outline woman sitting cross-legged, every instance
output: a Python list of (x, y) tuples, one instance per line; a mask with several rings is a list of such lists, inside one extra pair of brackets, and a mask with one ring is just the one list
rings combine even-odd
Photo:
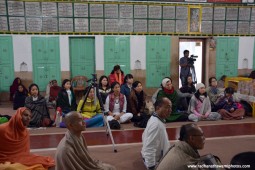
[(206, 90), (207, 93), (209, 97), (211, 103), (212, 111), (217, 111), (217, 108), (216, 110), (215, 106), (221, 96), (222, 96), (221, 93), (222, 92), (224, 91), (222, 90), (221, 89), (217, 87), (217, 79), (214, 77), (210, 77), (209, 80), (209, 86)]
[(202, 120), (219, 120), (221, 119), (221, 115), (219, 113), (215, 112), (211, 112), (211, 105), (210, 100), (205, 90), (205, 85), (202, 83), (198, 83), (196, 86), (196, 92), (192, 97), (189, 104), (188, 113), (190, 113), (189, 117), (189, 120), (196, 122)]
[(184, 121), (188, 120), (188, 116), (186, 112), (178, 112), (177, 108), (179, 104), (178, 105), (179, 99), (178, 94), (176, 90), (174, 88), (172, 83), (172, 79), (169, 77), (164, 77), (161, 84), (161, 89), (158, 91), (157, 96), (157, 100), (162, 99), (160, 98), (166, 97), (171, 101), (172, 105), (172, 113), (166, 118), (166, 122)]
[(51, 122), (49, 110), (47, 107), (46, 99), (44, 97), (39, 94), (39, 88), (37, 84), (31, 84), (29, 87), (29, 92), (30, 96), (26, 97), (25, 103), (25, 107), (26, 107), (31, 110), (32, 114), (32, 118), (30, 122), (29, 127), (47, 127), (52, 125), (52, 120)]
[(29, 133), (26, 127), (28, 126), (31, 119), (32, 115), (30, 110), (24, 107), (20, 107), (12, 117), (9, 122), (0, 125), (0, 137), (1, 141), (0, 148), (0, 169), (3, 170), (8, 170), (6, 169), (12, 170), (16, 169), (17, 170), (45, 170), (49, 168), (54, 166), (54, 159), (50, 157), (46, 157), (37, 155), (30, 154), (30, 138)]
[(13, 99), (13, 110), (15, 110), (19, 108), (20, 107), (24, 107), (25, 103), (25, 100), (28, 95), (28, 93), (24, 86), (21, 84), (18, 86), (18, 89), (15, 93)]
[(216, 105), (216, 107), (224, 120), (231, 120), (235, 119), (236, 120), (243, 119), (245, 112), (245, 110), (241, 108), (238, 108), (236, 101), (235, 103), (233, 98), (234, 90), (234, 89), (230, 87), (227, 87), (224, 92), (226, 94), (222, 97), (221, 97)]
[(99, 92), (101, 96), (103, 104), (105, 104), (105, 101), (107, 97), (111, 90), (108, 79), (108, 77), (104, 75), (100, 77), (99, 82)]
[(132, 119), (131, 120), (132, 122), (136, 122), (134, 124), (134, 126), (142, 127), (145, 128), (147, 124), (148, 120), (150, 116), (145, 113), (146, 100), (147, 96), (143, 89), (142, 85), (140, 81), (135, 81), (132, 85), (132, 89), (129, 96), (129, 99), (127, 111), (132, 113), (133, 115)]
[(84, 102), (84, 98), (85, 96), (80, 100), (77, 108), (77, 111), (81, 113), (86, 123), (86, 127), (101, 127), (104, 125), (103, 116), (104, 115), (98, 113), (102, 113), (102, 112), (100, 108), (99, 100), (97, 98), (95, 101), (95, 97), (94, 88), (92, 87), (89, 92), (89, 88), (88, 86), (85, 90), (84, 94), (88, 93), (87, 98), (85, 104)]
[(56, 103), (56, 107), (60, 107), (62, 110), (63, 116), (71, 111), (76, 111), (77, 107), (76, 101), (76, 97), (75, 96), (71, 85), (71, 81), (68, 79), (64, 79), (62, 83), (62, 87), (58, 94), (58, 95)]
[(133, 116), (133, 114), (131, 113), (126, 113), (127, 103), (127, 101), (125, 95), (121, 94), (120, 91), (120, 84), (117, 82), (113, 82), (111, 85), (112, 92), (110, 93), (106, 99), (105, 107), (105, 111), (108, 112), (107, 120), (110, 121), (114, 119), (118, 121), (120, 122), (118, 123), (124, 123), (130, 120)]

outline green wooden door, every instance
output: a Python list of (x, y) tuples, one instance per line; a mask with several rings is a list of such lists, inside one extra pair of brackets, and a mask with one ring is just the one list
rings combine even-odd
[(171, 38), (167, 36), (161, 37), (163, 36), (147, 36), (146, 39), (146, 87), (159, 87), (161, 82), (164, 77), (169, 76), (170, 76), (170, 56)]
[(109, 75), (111, 72), (114, 66), (118, 64), (124, 72), (126, 74), (130, 73), (130, 37), (119, 37), (111, 36), (108, 36), (104, 37), (104, 73), (105, 75)]
[(4, 36), (0, 37), (0, 91), (9, 91), (9, 88), (12, 83), (14, 79), (14, 74), (13, 55), (13, 48), (12, 37), (10, 36)]
[(85, 76), (90, 79), (92, 76), (90, 75), (95, 73), (95, 39), (91, 37), (87, 38), (81, 37), (83, 38), (75, 37), (74, 37), (69, 39), (70, 45), (70, 55), (71, 67), (70, 65), (71, 75), (72, 77), (80, 75), (83, 76)]
[(61, 78), (60, 59), (59, 38), (57, 37), (49, 37), (45, 38), (37, 37), (32, 37), (32, 48), (33, 68), (33, 78), (35, 83), (39, 85), (40, 91), (45, 91), (47, 85), (50, 80), (55, 79), (61, 84)]
[(222, 75), (225, 75), (229, 77), (233, 77), (238, 75), (238, 54), (239, 42), (239, 38), (235, 38), (231, 37), (232, 38), (217, 38), (216, 55), (216, 76), (218, 80)]

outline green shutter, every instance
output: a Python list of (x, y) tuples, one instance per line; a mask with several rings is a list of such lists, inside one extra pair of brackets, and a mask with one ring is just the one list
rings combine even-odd
[(71, 71), (71, 76), (74, 77), (79, 75), (88, 77), (89, 78), (92, 76), (90, 75), (95, 73), (95, 39), (91, 37), (87, 38), (74, 37), (69, 39), (70, 45), (70, 51)]
[(216, 78), (218, 79), (223, 75), (225, 75), (229, 77), (234, 77), (238, 75), (238, 56), (239, 42), (239, 38), (235, 38), (231, 37), (232, 38), (217, 38), (216, 53)]
[(161, 37), (163, 36), (147, 36), (146, 39), (146, 87), (159, 87), (163, 78), (167, 76), (170, 76), (170, 56), (171, 38), (167, 36)]
[(0, 91), (9, 91), (9, 88), (12, 83), (14, 79), (14, 74), (13, 55), (13, 46), (12, 37), (10, 36), (1, 36), (0, 39)]
[(45, 91), (47, 85), (49, 81), (55, 79), (61, 84), (61, 78), (60, 59), (59, 38), (57, 37), (46, 37), (48, 38), (40, 37), (32, 37), (32, 48), (33, 68), (33, 78), (35, 83), (38, 84), (40, 91)]
[(111, 36), (107, 36), (105, 37), (104, 38), (104, 71), (105, 75), (109, 75), (116, 64), (120, 65), (122, 70), (126, 74), (130, 73), (130, 37), (119, 37)]

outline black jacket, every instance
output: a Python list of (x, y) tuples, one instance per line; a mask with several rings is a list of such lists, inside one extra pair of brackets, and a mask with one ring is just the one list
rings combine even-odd
[(72, 97), (71, 106), (69, 103), (68, 95), (65, 89), (61, 89), (59, 93), (58, 92), (57, 103), (57, 107), (60, 107), (61, 108), (63, 113), (67, 113), (71, 111), (76, 111), (77, 107), (76, 98), (73, 91), (71, 90)]

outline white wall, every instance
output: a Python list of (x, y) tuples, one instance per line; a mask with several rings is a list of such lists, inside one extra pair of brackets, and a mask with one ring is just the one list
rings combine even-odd
[(134, 70), (135, 68), (135, 61), (138, 60), (141, 62), (141, 68), (143, 71), (146, 67), (146, 36), (131, 36), (130, 39), (130, 62), (131, 70)]
[[(12, 35), (13, 39), (14, 61), (14, 67), (16, 72), (20, 72), (20, 64), (23, 62), (27, 63), (28, 71), (32, 71), (32, 56), (31, 41), (31, 37), (54, 37), (58, 36), (60, 39), (60, 43), (61, 71), (70, 71), (69, 48), (69, 37), (73, 37), (70, 35), (16, 35)], [(138, 60), (141, 62), (141, 69), (146, 69), (146, 36), (130, 36), (130, 62), (131, 70), (135, 70), (135, 61)], [(253, 65), (254, 41), (254, 37), (239, 37), (239, 52), (238, 65), (238, 69), (243, 69), (244, 65), (244, 58), (248, 59), (248, 69), (252, 69)], [(104, 70), (104, 35), (95, 35), (95, 44), (96, 70)]]
[[(240, 37), (239, 40), (239, 46), (238, 69), (247, 69), (247, 68), (244, 68), (248, 66), (248, 70), (253, 68), (253, 61), (254, 45), (254, 37)], [(247, 62), (244, 60), (247, 59)]]
[(21, 71), (20, 70), (20, 64), (23, 62), (27, 63), (28, 71), (32, 71), (32, 55), (31, 40), (31, 36), (29, 35), (13, 35), (13, 48), (14, 54), (14, 70), (17, 72)]

